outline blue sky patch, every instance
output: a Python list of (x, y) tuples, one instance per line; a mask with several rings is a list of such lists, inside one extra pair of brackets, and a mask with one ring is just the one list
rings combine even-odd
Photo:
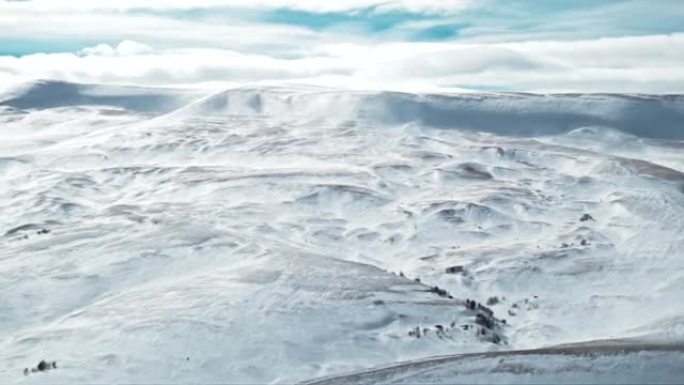
[(441, 25), (438, 25), (420, 30), (413, 35), (412, 40), (417, 41), (438, 41), (451, 40), (458, 37), (461, 30), (470, 26), (469, 24), (445, 24)]
[(301, 11), (282, 9), (264, 12), (260, 18), (262, 22), (300, 26), (315, 30), (322, 30), (336, 28), (342, 26), (355, 26), (359, 29), (372, 33), (383, 32), (393, 29), (407, 22), (414, 21), (421, 21), (434, 19), (432, 17), (421, 14), (401, 12), (378, 13), (371, 9), (366, 9), (349, 13), (342, 12), (324, 13), (316, 13)]
[(20, 56), (37, 53), (77, 52), (84, 48), (102, 43), (102, 40), (84, 40), (64, 39), (52, 38), (48, 39), (22, 38), (0, 38), (0, 56)]

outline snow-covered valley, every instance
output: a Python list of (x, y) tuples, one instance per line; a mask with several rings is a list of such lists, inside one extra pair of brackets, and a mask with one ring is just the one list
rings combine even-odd
[[(141, 88), (40, 81), (15, 86), (0, 93), (0, 348), (0, 383), (295, 383), (352, 372), (358, 377), (327, 377), (338, 382), (575, 382), (682, 382), (684, 366), (684, 96), (589, 94), (420, 94), (348, 91), (304, 87), (247, 87), (216, 91)], [(468, 353), (490, 353), (425, 365), (403, 364), (380, 379), (374, 367)], [(57, 362), (57, 368), (43, 373), (22, 373), (43, 359)], [(582, 349), (549, 348), (567, 344), (582, 344)], [(606, 340), (629, 349), (606, 348)]]

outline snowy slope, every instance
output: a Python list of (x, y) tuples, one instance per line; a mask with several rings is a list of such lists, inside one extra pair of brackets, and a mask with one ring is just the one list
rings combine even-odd
[[(684, 341), (684, 96), (479, 94), (431, 95), (345, 91), (313, 88), (252, 87), (217, 91), (154, 89), (41, 81), (14, 87), (0, 95), (0, 355), (0, 383), (289, 383), (439, 355), (482, 352), (508, 352), (603, 339), (634, 338), (654, 344)], [(494, 325), (487, 329), (474, 322), (481, 310), (466, 309), (466, 298), (484, 303), (494, 295)], [(651, 351), (661, 368), (682, 360), (680, 349)], [(24, 376), (22, 371), (44, 359), (57, 361), (59, 369)], [(451, 381), (447, 374), (429, 371), (412, 374), (410, 382)], [(510, 354), (523, 365), (545, 365), (546, 355)], [(582, 356), (553, 353), (560, 367), (582, 365)], [(614, 365), (627, 365), (647, 380), (657, 369), (631, 365), (628, 357)], [(492, 367), (477, 363), (466, 383), (479, 378)], [(666, 382), (681, 372), (673, 367), (656, 378)], [(613, 377), (609, 372), (601, 379), (628, 382), (634, 376)], [(440, 296), (431, 286), (449, 291)], [(536, 381), (553, 380), (553, 373)]]
[(639, 384), (679, 383), (684, 375), (684, 367), (680, 364), (684, 358), (684, 346), (680, 343), (652, 343), (645, 341), (624, 340), (620, 341), (596, 341), (591, 343), (526, 350), (519, 350), (434, 357), (395, 364), (369, 370), (307, 381), (305, 385), (362, 384), (453, 384), (457, 383), (478, 384), (536, 383), (543, 384), (553, 383), (586, 384), (612, 384), (616, 383)]

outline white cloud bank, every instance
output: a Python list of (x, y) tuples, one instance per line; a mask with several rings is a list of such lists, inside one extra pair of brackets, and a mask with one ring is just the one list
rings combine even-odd
[(404, 90), (446, 90), (460, 88), (548, 92), (553, 91), (674, 93), (684, 92), (684, 34), (675, 34), (576, 41), (558, 41), (476, 44), (440, 43), (324, 44), (312, 48), (309, 55), (292, 59), (225, 49), (158, 49), (132, 41), (124, 41), (116, 46), (102, 45), (85, 49), (78, 53), (37, 54), (20, 57), (0, 57), (0, 80), (48, 78), (82, 82), (158, 85), (200, 84), (220, 82), (244, 84), (261, 82), (310, 84), (341, 87)]
[[(665, 34), (645, 36), (599, 38), (595, 39), (551, 34), (545, 29), (532, 35), (513, 38), (477, 34), (477, 29), (469, 31), (473, 36), (450, 42), (393, 42), (386, 37), (351, 33), (348, 26), (320, 31), (298, 26), (243, 20), (238, 12), (214, 19), (173, 18), (152, 12), (127, 12), (134, 8), (169, 10), (222, 6), (259, 9), (289, 8), (313, 12), (346, 11), (375, 7), (380, 12), (387, 10), (443, 14), (455, 14), (467, 8), (495, 4), (494, 0), (363, 0), (333, 1), (309, 0), (204, 0), (188, 1), (160, 0), (145, 2), (126, 0), (107, 2), (76, 0), (33, 0), (29, 1), (0, 1), (0, 39), (11, 41), (72, 42), (76, 47), (101, 42), (78, 52), (33, 54), (19, 57), (0, 56), (0, 83), (45, 78), (82, 82), (157, 85), (192, 85), (222, 83), (298, 83), (359, 88), (405, 90), (444, 90), (466, 88), (486, 90), (675, 93), (684, 92), (684, 34)], [(387, 33), (401, 34), (401, 30), (425, 22), (413, 21)], [(571, 18), (573, 23), (581, 23), (586, 18)], [(572, 28), (581, 29), (581, 24), (570, 24)]]
[(445, 13), (456, 12), (489, 0), (345, 0), (204, 0), (159, 0), (142, 2), (138, 0), (119, 0), (105, 3), (100, 1), (84, 0), (32, 0), (30, 1), (9, 1), (4, 4), (0, 4), (0, 9), (19, 9), (29, 7), (36, 8), (46, 11), (75, 10), (118, 10), (141, 9), (141, 8), (162, 10), (171, 9), (185, 9), (219, 7), (228, 7), (254, 9), (277, 9), (282, 8), (314, 12), (338, 12), (372, 8), (379, 12), (395, 10), (413, 12), (436, 13)]

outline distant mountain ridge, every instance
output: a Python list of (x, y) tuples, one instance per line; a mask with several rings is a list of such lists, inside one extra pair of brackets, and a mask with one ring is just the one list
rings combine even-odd
[(294, 119), (346, 121), (350, 120), (379, 125), (401, 125), (414, 123), (425, 127), (462, 129), (523, 137), (562, 134), (578, 128), (590, 126), (609, 127), (638, 137), (664, 139), (684, 139), (684, 95), (608, 94), (587, 94), (581, 93), (561, 94), (499, 93), (421, 94), (380, 91), (354, 91), (308, 87), (242, 87), (219, 91), (78, 84), (59, 81), (35, 81), (0, 96), (0, 105), (21, 109), (39, 109), (81, 106), (106, 106), (154, 114), (171, 114), (178, 118), (217, 116), (276, 116), (280, 119)]

